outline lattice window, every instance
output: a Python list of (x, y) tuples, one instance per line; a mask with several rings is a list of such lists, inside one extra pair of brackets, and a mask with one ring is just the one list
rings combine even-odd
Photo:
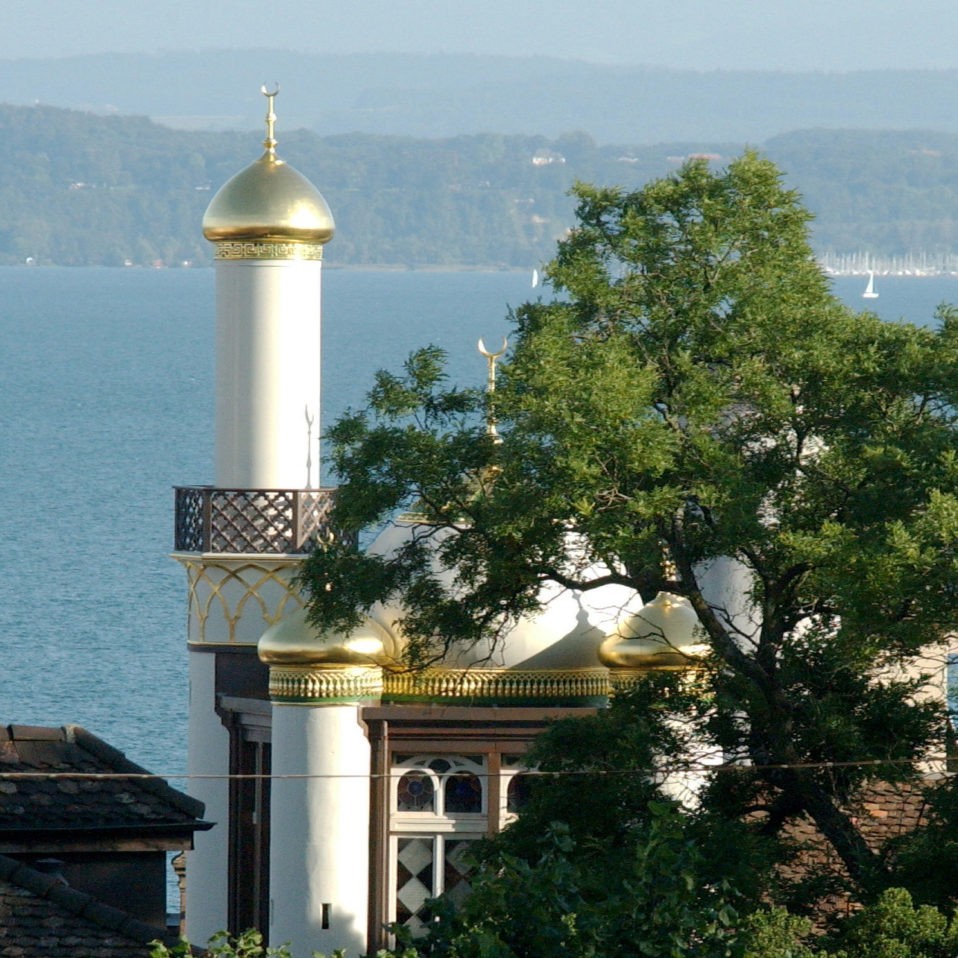
[(175, 493), (175, 543), (174, 547), (177, 551), (196, 552), (205, 551), (206, 538), (204, 534), (205, 524), (204, 516), (205, 490), (200, 488), (176, 488)]
[(210, 552), (234, 553), (294, 552), (292, 532), (293, 493), (289, 491), (234, 491), (214, 490), (211, 501), (211, 533)]
[[(393, 758), (390, 800), (390, 921), (399, 922), (419, 934), (429, 919), (426, 901), (443, 893), (459, 901), (469, 893), (470, 844), (512, 820), (522, 803), (526, 783), (521, 756), (427, 754), (423, 755), (395, 754)], [(500, 785), (491, 792), (499, 797), (490, 804), (490, 766)]]

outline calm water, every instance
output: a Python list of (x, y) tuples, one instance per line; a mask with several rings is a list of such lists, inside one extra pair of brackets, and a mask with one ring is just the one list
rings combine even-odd
[[(172, 538), (172, 485), (208, 483), (212, 479), (213, 271), (90, 270), (9, 268), (0, 270), (0, 638), (4, 645), (0, 721), (27, 724), (80, 723), (157, 773), (173, 776), (185, 770), (185, 576), (168, 557)], [(506, 309), (532, 296), (527, 276), (514, 273), (359, 272), (328, 270), (325, 276), (323, 415), (327, 422), (348, 405), (360, 403), (375, 367), (396, 367), (412, 348), (430, 341), (445, 346), (457, 377), (480, 384), (486, 368), (474, 348), (479, 335), (494, 344), (506, 330)], [(880, 298), (868, 304), (885, 318), (930, 322), (938, 302), (958, 300), (958, 279), (879, 278)], [(861, 308), (862, 278), (836, 279), (835, 292)]]
[[(0, 721), (39, 725), (82, 724), (151, 770), (172, 776), (185, 770), (186, 653), (185, 642), (185, 575), (168, 556), (172, 546), (172, 485), (206, 483), (212, 480), (213, 271), (82, 270), (10, 268), (0, 270), (0, 638), (3, 644)], [(374, 368), (397, 365), (414, 346), (433, 341), (446, 346), (459, 373), (479, 383), (485, 375), (484, 361), (474, 351), (478, 335), (497, 343), (509, 303), (518, 303), (527, 292), (528, 278), (512, 273), (448, 274), (328, 271), (325, 278), (324, 420), (361, 401)]]

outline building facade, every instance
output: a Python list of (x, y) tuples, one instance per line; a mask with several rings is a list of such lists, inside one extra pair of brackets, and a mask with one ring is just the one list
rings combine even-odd
[[(175, 556), (188, 576), (190, 676), (189, 766), (194, 792), (217, 827), (199, 836), (187, 864), (187, 933), (199, 943), (218, 930), (258, 927), (273, 944), (291, 941), (295, 955), (345, 948), (352, 954), (372, 953), (385, 942), (387, 923), (420, 924), (427, 897), (468, 892), (467, 844), (501, 830), (522, 804), (526, 750), (548, 722), (600, 708), (616, 686), (633, 680), (653, 664), (675, 667), (695, 652), (690, 610), (676, 597), (660, 596), (644, 607), (645, 624), (633, 628), (640, 597), (618, 586), (581, 594), (557, 588), (544, 596), (543, 613), (519, 623), (494, 647), (452, 655), (423, 672), (402, 667), (401, 608), (375, 608), (352, 634), (320, 634), (307, 623), (295, 578), (298, 565), (316, 542), (338, 534), (328, 521), (332, 490), (320, 488), (318, 455), (322, 255), (334, 231), (333, 216), (317, 189), (276, 155), (272, 93), (263, 89), (269, 101), (264, 154), (219, 189), (203, 218), (204, 234), (215, 246), (217, 315), (216, 478), (214, 486), (177, 488)], [(387, 553), (417, 533), (419, 520), (408, 516), (389, 525), (370, 548)]]

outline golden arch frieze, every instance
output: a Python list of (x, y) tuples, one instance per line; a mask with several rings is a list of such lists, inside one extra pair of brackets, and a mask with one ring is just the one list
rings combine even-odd
[(203, 644), (254, 644), (265, 630), (304, 605), (304, 598), (292, 582), (298, 562), (257, 561), (246, 558), (239, 561), (199, 559), (177, 555), (176, 559), (183, 565), (187, 573), (189, 624), (189, 642)]

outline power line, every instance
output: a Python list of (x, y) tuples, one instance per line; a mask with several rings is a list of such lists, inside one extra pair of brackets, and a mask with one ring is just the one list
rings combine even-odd
[[(758, 764), (750, 763), (687, 763), (658, 766), (654, 768), (558, 770), (523, 768), (498, 774), (485, 772), (452, 772), (451, 777), (473, 776), (486, 779), (518, 775), (555, 778), (608, 777), (660, 777), (664, 775), (687, 773), (741, 773), (787, 770), (816, 770), (920, 766), (946, 766), (948, 758), (942, 755), (907, 759), (882, 759)], [(385, 773), (222, 773), (81, 772), (69, 771), (46, 772), (32, 771), (0, 771), (0, 780), (75, 780), (189, 781), (300, 780), (397, 780), (408, 774), (425, 775), (426, 770), (414, 767), (395, 770)]]

